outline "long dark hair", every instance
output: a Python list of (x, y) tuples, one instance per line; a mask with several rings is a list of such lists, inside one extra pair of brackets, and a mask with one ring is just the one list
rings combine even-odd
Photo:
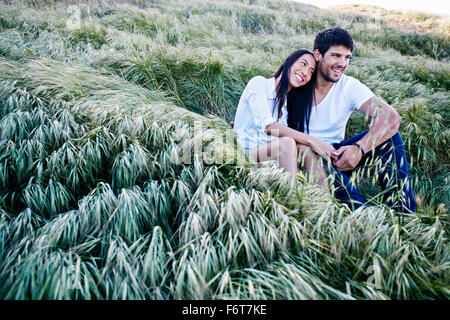
[(317, 72), (314, 73), (310, 80), (306, 85), (296, 88), (291, 89), (287, 96), (287, 104), (288, 120), (287, 118), (288, 127), (292, 128), (301, 132), (309, 134), (309, 124), (311, 111), (314, 98), (314, 94), (316, 81), (316, 76)]
[(305, 85), (297, 88), (293, 88), (288, 92), (290, 70), (292, 66), (299, 58), (305, 54), (309, 54), (313, 57), (313, 53), (307, 50), (297, 50), (287, 57), (283, 63), (273, 76), (273, 77), (278, 78), (281, 73), (281, 77), (276, 87), (277, 104), (275, 106), (277, 109), (277, 119), (280, 115), (282, 107), (287, 97), (288, 122), (288, 126), (299, 131), (304, 132), (304, 124), (309, 132), (309, 121), (314, 94), (315, 82), (315, 77), (316, 71), (310, 81)]

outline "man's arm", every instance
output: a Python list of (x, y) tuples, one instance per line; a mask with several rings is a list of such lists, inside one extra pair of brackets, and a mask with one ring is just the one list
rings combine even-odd
[[(401, 122), (401, 118), (395, 110), (380, 98), (374, 97), (365, 102), (359, 109), (362, 113), (366, 115), (372, 119), (371, 125), (367, 134), (357, 142), (365, 153), (367, 153), (393, 136), (397, 132)], [(354, 169), (362, 158), (362, 152), (356, 145), (351, 145), (347, 146), (344, 146), (335, 151), (332, 155), (339, 158), (338, 160), (333, 162), (334, 167), (341, 171), (346, 171)]]

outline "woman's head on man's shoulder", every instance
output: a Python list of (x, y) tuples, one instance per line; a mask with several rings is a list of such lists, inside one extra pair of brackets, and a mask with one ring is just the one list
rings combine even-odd
[(273, 76), (275, 78), (276, 88), (276, 93), (278, 102), (279, 112), (284, 104), (287, 95), (292, 88), (310, 87), (308, 85), (315, 74), (316, 64), (313, 53), (305, 49), (301, 49), (295, 51), (289, 55), (278, 69)]

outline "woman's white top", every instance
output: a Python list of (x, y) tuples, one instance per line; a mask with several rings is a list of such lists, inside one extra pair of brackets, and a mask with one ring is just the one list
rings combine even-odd
[(275, 78), (273, 77), (268, 79), (261, 76), (256, 76), (249, 81), (241, 96), (235, 117), (234, 126), (234, 131), (236, 132), (238, 141), (247, 153), (248, 152), (260, 146), (260, 145), (271, 141), (277, 137), (268, 134), (264, 131), (267, 126), (275, 122), (279, 122), (287, 127), (287, 114), (286, 99), (282, 108), (282, 116), (278, 119), (278, 111), (277, 104)]

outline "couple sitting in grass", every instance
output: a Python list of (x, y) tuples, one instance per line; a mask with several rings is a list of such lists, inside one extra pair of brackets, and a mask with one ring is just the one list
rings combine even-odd
[[(329, 192), (328, 174), (334, 178), (330, 181), (334, 188), (336, 197), (354, 209), (366, 204), (366, 199), (362, 196), (351, 175), (356, 169), (376, 165), (374, 170), (383, 191), (383, 202), (398, 212), (414, 212), (416, 206), (408, 169), (403, 142), (398, 132), (401, 118), (395, 110), (380, 98), (374, 95), (368, 87), (353, 77), (344, 75), (353, 51), (353, 41), (351, 36), (345, 29), (333, 28), (319, 33), (314, 40), (314, 51), (298, 50), (290, 55), (272, 77), (268, 78), (257, 76), (250, 80), (241, 97), (234, 121), (234, 128), (238, 141), (249, 154), (258, 162), (277, 160), (280, 166), (293, 176), (297, 175), (298, 159), (312, 181), (320, 185)], [(368, 130), (344, 141), (346, 123), (354, 110), (358, 110), (373, 120)]]

